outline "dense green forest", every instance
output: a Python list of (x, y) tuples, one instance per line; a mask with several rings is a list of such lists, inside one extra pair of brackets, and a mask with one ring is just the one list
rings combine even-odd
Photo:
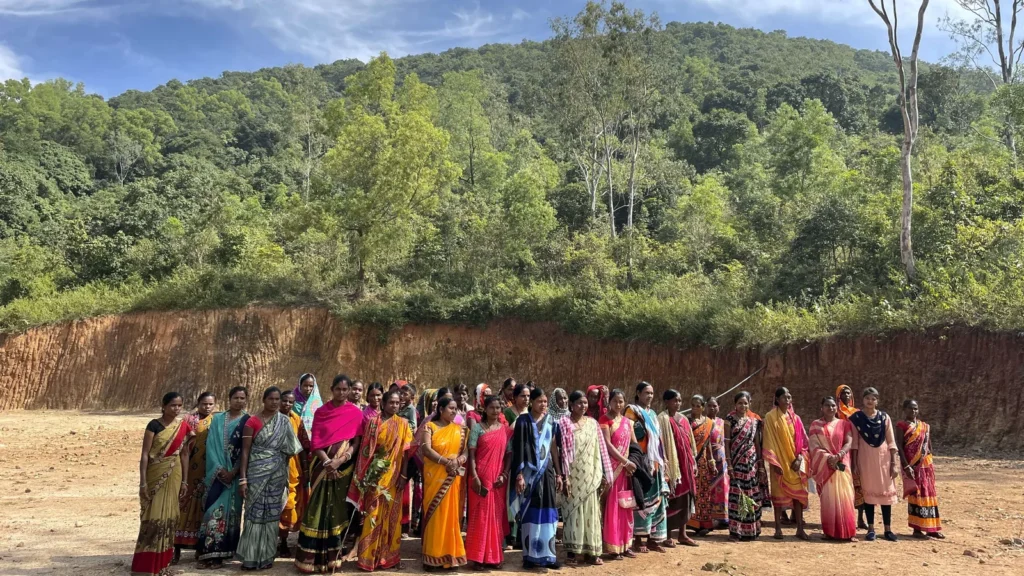
[(163, 85), (150, 92), (130, 91), (106, 101), (67, 81), (0, 83), (0, 329), (9, 331), (58, 320), (134, 310), (239, 306), (255, 303), (326, 305), (353, 322), (394, 326), (409, 322), (481, 322), (504, 315), (558, 322), (571, 330), (599, 336), (722, 346), (769, 344), (841, 334), (965, 324), (997, 329), (1024, 328), (1024, 176), (1004, 136), (1008, 117), (1024, 127), (1024, 98), (975, 72), (924, 64), (920, 80), (921, 134), (915, 154), (914, 244), (919, 273), (911, 282), (900, 269), (899, 240), (901, 122), (895, 67), (889, 54), (724, 25), (668, 23), (616, 5), (591, 4), (579, 15), (552, 22), (551, 40), (390, 59), (385, 53), (368, 63), (341, 61), (313, 68), (292, 66)]

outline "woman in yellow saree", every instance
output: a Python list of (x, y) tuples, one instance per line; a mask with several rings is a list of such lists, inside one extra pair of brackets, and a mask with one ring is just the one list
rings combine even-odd
[(435, 417), (425, 428), (423, 442), (420, 447), (420, 454), (424, 462), (424, 506), (422, 548), (424, 570), (430, 570), (465, 565), (467, 561), (465, 548), (460, 529), (461, 502), (458, 497), (465, 472), (467, 435), (464, 427), (454, 422), (457, 413), (455, 401), (449, 396), (438, 400)]
[(356, 466), (355, 476), (348, 493), (348, 499), (363, 516), (362, 531), (357, 543), (357, 565), (361, 570), (390, 569), (400, 566), (402, 502), (401, 495), (405, 488), (406, 450), (412, 442), (413, 433), (408, 421), (397, 415), (401, 403), (399, 391), (385, 392), (380, 404), (381, 413), (365, 423), (364, 439)]
[(792, 407), (792, 396), (786, 387), (779, 387), (775, 393), (775, 407), (764, 417), (763, 457), (770, 470), (770, 490), (772, 504), (775, 510), (775, 539), (782, 539), (781, 522), (782, 511), (792, 509), (797, 528), (796, 537), (802, 540), (808, 540), (804, 527), (803, 511), (808, 505), (808, 494), (807, 457), (809, 441), (801, 420)]
[(187, 486), (183, 479), (183, 470), (188, 469), (189, 455), (187, 450), (182, 450), (193, 431), (187, 422), (178, 419), (182, 404), (182, 396), (175, 392), (168, 392), (162, 399), (162, 418), (151, 420), (146, 428), (140, 462), (140, 528), (131, 567), (132, 575), (165, 574), (173, 558), (175, 533), (178, 525), (180, 499), (184, 498)]

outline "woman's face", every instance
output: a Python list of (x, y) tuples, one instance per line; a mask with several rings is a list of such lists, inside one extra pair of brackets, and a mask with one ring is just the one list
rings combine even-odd
[(468, 401), (469, 397), (468, 390), (460, 390), (456, 399), (460, 407), (464, 407)]
[(831, 421), (835, 416), (837, 412), (837, 404), (833, 401), (824, 401), (821, 408), (821, 413), (823, 417), (826, 421)]
[(667, 410), (671, 413), (675, 413), (679, 411), (682, 402), (680, 397), (676, 396), (665, 402), (666, 411)]
[(447, 423), (453, 422), (457, 414), (457, 408), (455, 402), (449, 402), (441, 411), (440, 415), (442, 420)]
[(243, 391), (239, 391), (230, 396), (229, 403), (230, 410), (235, 412), (243, 410), (245, 408), (247, 400), (247, 394)]
[(342, 381), (332, 388), (332, 400), (337, 404), (343, 404), (350, 400), (351, 392), (350, 388), (347, 382)]
[(919, 409), (917, 401), (911, 401), (905, 409), (904, 407), (904, 414), (905, 420), (910, 421), (914, 421), (918, 419), (919, 413)]
[(712, 398), (707, 401), (705, 409), (708, 417), (712, 419), (716, 417), (719, 412), (720, 408), (717, 399)]
[(380, 389), (374, 388), (369, 393), (367, 399), (369, 406), (373, 408), (379, 408), (382, 398), (383, 394)]
[(568, 396), (565, 394), (560, 394), (555, 397), (556, 406), (561, 410), (568, 410)]
[(497, 401), (493, 401), (486, 405), (485, 411), (489, 421), (494, 422), (498, 421), (502, 412), (501, 402)]
[(742, 396), (735, 402), (735, 407), (738, 414), (745, 415), (749, 409), (750, 403), (746, 396)]
[(571, 407), (571, 413), (574, 418), (580, 418), (586, 413), (589, 406), (589, 402), (586, 396), (583, 396), (573, 403)]
[(597, 406), (599, 403), (601, 392), (599, 389), (592, 389), (587, 391), (587, 397), (589, 402)]
[(852, 397), (852, 390), (849, 388), (843, 388), (840, 394), (840, 399), (844, 404), (849, 405)]
[(528, 388), (524, 387), (519, 394), (515, 399), (515, 404), (518, 409), (521, 410), (525, 409), (530, 403), (529, 396), (530, 398), (530, 392)]
[(385, 416), (390, 417), (397, 413), (401, 405), (400, 394), (391, 394), (387, 397), (387, 401), (383, 403), (382, 411)]
[(360, 382), (356, 382), (350, 387), (349, 392), (349, 400), (354, 403), (358, 404), (361, 403), (363, 395), (363, 384)]
[(281, 398), (280, 392), (274, 392), (263, 398), (264, 411), (269, 412), (277, 412), (280, 410)]
[(287, 415), (290, 413), (295, 402), (295, 398), (294, 394), (290, 393), (286, 393), (281, 396), (280, 405), (280, 413)]
[(300, 385), (300, 389), (303, 395), (307, 398), (311, 396), (313, 392), (314, 382), (312, 378), (307, 378), (302, 381)]
[(647, 386), (638, 392), (638, 400), (641, 406), (645, 407), (645, 408), (650, 406), (654, 396), (653, 386)]
[(169, 419), (175, 418), (179, 415), (183, 405), (183, 399), (180, 397), (174, 399), (166, 405), (162, 407), (163, 416)]
[(608, 404), (609, 408), (609, 412), (616, 416), (622, 413), (625, 405), (625, 398), (621, 395), (616, 395), (610, 399)]
[(542, 395), (531, 401), (530, 402), (530, 407), (533, 414), (537, 415), (541, 415), (547, 412), (549, 403), (548, 399), (546, 395), (542, 394)]
[(699, 399), (691, 399), (690, 409), (691, 407), (691, 415), (695, 418), (699, 418), (703, 415), (704, 411), (704, 406)]
[(213, 412), (215, 405), (215, 398), (211, 396), (207, 396), (200, 400), (197, 406), (197, 412), (200, 418), (204, 418)]
[(505, 398), (510, 400), (513, 399), (514, 390), (516, 385), (515, 380), (511, 380), (509, 384), (502, 389), (502, 393)]
[(863, 400), (865, 407), (871, 410), (876, 409), (878, 404), (879, 399), (877, 395), (871, 394), (864, 397)]
[(788, 390), (782, 395), (776, 397), (776, 404), (781, 411), (786, 411), (790, 408), (792, 401), (792, 397)]

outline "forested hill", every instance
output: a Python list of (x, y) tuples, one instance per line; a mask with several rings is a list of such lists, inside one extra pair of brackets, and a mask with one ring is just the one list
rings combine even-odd
[(922, 134), (916, 153), (917, 192), (914, 237), (920, 275), (909, 283), (900, 272), (898, 244), (900, 122), (895, 71), (889, 54), (715, 24), (661, 24), (636, 11), (591, 3), (581, 14), (554, 22), (551, 40), (363, 62), (349, 60), (311, 68), (293, 66), (166, 84), (150, 92), (131, 91), (106, 101), (66, 81), (0, 84), (0, 329), (13, 330), (64, 319), (145, 309), (239, 306), (254, 302), (326, 305), (351, 321), (392, 326), (408, 322), (479, 322), (504, 315), (556, 321), (570, 329), (599, 336), (724, 345), (766, 344), (847, 332), (880, 331), (962, 323), (998, 329), (1024, 327), (1021, 251), (1024, 180), (1005, 137), (1009, 117), (1024, 127), (1024, 100), (1006, 87), (993, 91), (981, 74), (925, 65), (920, 82)]

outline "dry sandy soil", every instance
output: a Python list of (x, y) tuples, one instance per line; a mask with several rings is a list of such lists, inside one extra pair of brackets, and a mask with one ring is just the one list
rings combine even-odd
[[(49, 574), (100, 575), (128, 573), (138, 526), (137, 469), (142, 432), (151, 415), (69, 412), (17, 411), (0, 414), (0, 575), (36, 575)], [(701, 542), (701, 548), (648, 554), (636, 560), (609, 563), (604, 567), (567, 569), (562, 572), (605, 574), (697, 574), (715, 572), (737, 575), (853, 574), (882, 573), (952, 575), (982, 570), (987, 574), (1024, 574), (1024, 548), (1013, 546), (1012, 539), (1024, 537), (1024, 461), (999, 461), (943, 456), (936, 461), (943, 518), (947, 536), (945, 541), (915, 541), (908, 536), (905, 504), (894, 509), (894, 525), (903, 539), (895, 544), (882, 541), (837, 544), (821, 541), (814, 495), (808, 518), (811, 522), (812, 543), (796, 542), (789, 527), (784, 543), (765, 538), (753, 543), (732, 544), (720, 532)], [(419, 572), (417, 539), (404, 542), (405, 572)], [(238, 574), (237, 564), (214, 572), (197, 572), (188, 551), (177, 569), (184, 574)], [(269, 574), (296, 574), (290, 563), (282, 559)], [(517, 567), (519, 554), (509, 554), (507, 566)]]

